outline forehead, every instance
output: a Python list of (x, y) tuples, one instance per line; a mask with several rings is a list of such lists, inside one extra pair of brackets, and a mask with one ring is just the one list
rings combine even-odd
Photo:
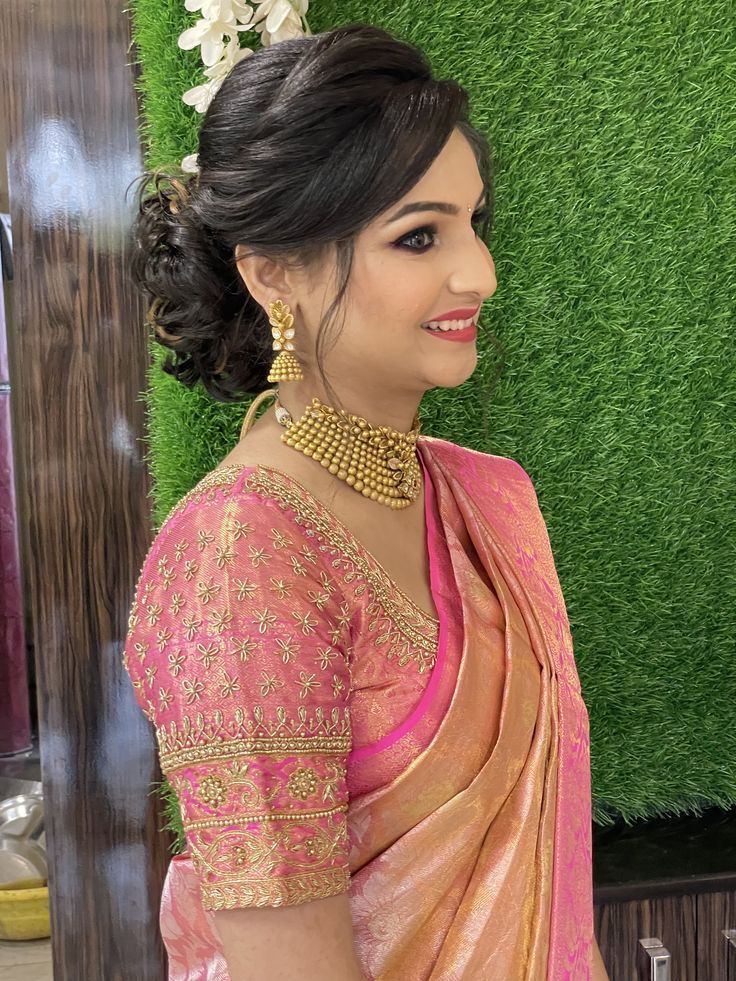
[(483, 184), (472, 147), (459, 130), (455, 128), (443, 148), (425, 173), (409, 192), (395, 205), (420, 199), (433, 200), (445, 200), (460, 204), (474, 204), (483, 188)]

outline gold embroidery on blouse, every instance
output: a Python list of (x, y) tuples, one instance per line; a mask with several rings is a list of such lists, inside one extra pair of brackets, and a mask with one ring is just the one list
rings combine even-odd
[(314, 794), (317, 788), (317, 775), (313, 768), (309, 767), (300, 767), (289, 776), (287, 783), (287, 790), (291, 796), (298, 799), (305, 800)]
[(232, 612), (226, 611), (214, 611), (211, 616), (210, 624), (215, 633), (222, 634), (224, 629), (229, 625), (233, 618)]
[(299, 676), (299, 684), (300, 686), (299, 697), (304, 698), (316, 688), (321, 687), (321, 683), (315, 680), (315, 674), (309, 675), (304, 671), (302, 670)]
[[(335, 518), (331, 520), (328, 509), (319, 507), (308, 493), (295, 493), (290, 484), (299, 484), (286, 474), (287, 483), (274, 468), (257, 467), (248, 474), (244, 483), (251, 489), (274, 496), (282, 508), (291, 507), (296, 511), (302, 525), (306, 521), (334, 546), (332, 552), (343, 552), (367, 581), (389, 615), (412, 643), (424, 649), (419, 659), (424, 670), (434, 664), (440, 622), (420, 608), (393, 582), (380, 564), (375, 559), (370, 563), (354, 538), (346, 534)], [(244, 469), (243, 464), (228, 464), (213, 469), (176, 503), (167, 517), (166, 522), (177, 512), (185, 509), (191, 500), (213, 499), (219, 490), (225, 497)], [(252, 525), (242, 524), (234, 518), (234, 526), (246, 536), (254, 530)], [(306, 560), (314, 564), (317, 555), (305, 545), (302, 550)], [(296, 574), (303, 574), (304, 570), (293, 553), (290, 557)], [(334, 568), (341, 563), (332, 562)], [(345, 580), (351, 581), (355, 573)], [(241, 537), (236, 530), (235, 537)]]
[(165, 628), (157, 632), (157, 644), (159, 651), (163, 651), (169, 641), (173, 635), (172, 631), (168, 628)]
[(207, 582), (201, 581), (197, 583), (197, 595), (203, 604), (207, 604), (213, 596), (217, 595), (221, 588), (219, 583), (215, 584), (211, 576)]
[[(201, 763), (227, 763), (240, 757), (261, 756), (281, 756), (305, 754), (314, 755), (336, 755), (348, 753), (351, 748), (351, 736), (331, 737), (314, 737), (305, 738), (295, 737), (257, 738), (230, 740), (200, 745), (160, 756), (162, 769), (169, 775), (180, 769)], [(324, 799), (334, 799), (335, 781), (326, 781)], [(161, 745), (160, 730), (158, 736)]]
[(332, 660), (339, 655), (330, 647), (321, 649), (314, 659), (319, 665), (322, 670), (328, 669)]
[[(241, 827), (231, 827), (221, 831), (214, 836), (193, 834), (188, 839), (193, 860), (205, 889), (215, 877), (219, 888), (235, 882), (252, 884), (256, 881), (266, 879), (278, 865), (286, 861), (296, 872), (304, 874), (314, 873), (315, 859), (305, 851), (300, 831), (305, 827), (309, 829), (310, 837), (320, 841), (319, 851), (321, 863), (333, 857), (343, 858), (347, 843), (346, 804), (332, 811), (314, 816), (303, 814), (286, 821), (257, 821), (258, 829), (246, 830)], [(334, 815), (339, 819), (326, 826), (319, 824), (319, 819)], [(280, 875), (271, 884), (288, 882), (291, 876)]]
[(155, 603), (147, 606), (146, 617), (150, 626), (155, 626), (160, 618), (162, 611), (161, 604)]
[(218, 568), (222, 569), (227, 564), (232, 564), (235, 558), (236, 553), (230, 547), (217, 546), (215, 550), (217, 556), (216, 561)]
[(197, 793), (199, 800), (209, 807), (216, 808), (226, 801), (228, 796), (228, 790), (223, 780), (215, 775), (210, 775), (203, 778), (200, 783)]
[(178, 677), (179, 673), (180, 673), (187, 656), (185, 655), (180, 650), (175, 654), (169, 654), (168, 659), (169, 663), (169, 667), (168, 669), (174, 677)]
[(289, 548), (294, 545), (294, 541), (278, 529), (272, 528), (271, 533), (273, 544), (276, 549)]
[(265, 671), (261, 671), (261, 678), (260, 689), (262, 696), (266, 697), (270, 695), (274, 692), (284, 687), (284, 682), (279, 679), (277, 679), (275, 675), (270, 675)]
[(192, 614), (192, 616), (186, 616), (182, 619), (182, 623), (185, 628), (184, 634), (187, 640), (190, 641), (196, 636), (198, 629), (202, 624), (203, 621)]
[(204, 685), (196, 678), (190, 680), (188, 679), (184, 681), (182, 687), (186, 697), (186, 703), (190, 705), (199, 700), (204, 689)]
[(236, 813), (218, 818), (210, 818), (193, 821), (183, 821), (184, 832), (198, 831), (211, 828), (226, 827), (254, 822), (263, 823), (273, 821), (285, 821), (304, 822), (318, 818), (330, 816), (334, 814), (347, 812), (349, 806), (345, 804), (327, 810), (287, 812), (274, 812), (266, 814), (246, 813)]
[(221, 690), (221, 697), (230, 697), (237, 692), (241, 690), (241, 687), (237, 678), (237, 677), (229, 675), (228, 672), (223, 669), (223, 677)]
[(252, 545), (248, 546), (250, 552), (251, 562), (254, 568), (258, 568), (262, 564), (267, 564), (270, 560), (273, 557), (262, 548), (258, 548)]
[(325, 898), (348, 891), (350, 883), (349, 868), (342, 868), (319, 870), (287, 877), (252, 879), (243, 882), (224, 885), (202, 885), (202, 898), (204, 907), (211, 910), (230, 909), (243, 906), (248, 907), (278, 906), (298, 904), (314, 899)]
[(236, 518), (233, 521), (233, 535), (234, 541), (244, 538), (253, 533), (255, 529), (254, 526), (248, 523), (244, 523)]
[(198, 531), (197, 539), (198, 537), (198, 550), (203, 551), (207, 546), (210, 543), (214, 540), (214, 536), (202, 529)]
[(333, 835), (320, 827), (319, 832), (303, 840), (302, 845), (307, 857), (317, 861), (322, 862), (329, 858), (334, 850)]
[(321, 706), (317, 706), (312, 714), (308, 715), (306, 706), (298, 706), (295, 718), (290, 718), (283, 706), (275, 707), (273, 719), (265, 720), (262, 706), (256, 706), (250, 713), (238, 707), (226, 720), (219, 708), (207, 720), (200, 714), (193, 718), (185, 715), (179, 722), (172, 721), (157, 728), (156, 734), (160, 750), (161, 765), (165, 772), (196, 762), (217, 759), (226, 759), (250, 754), (317, 753), (332, 753), (349, 752), (351, 747), (351, 734), (348, 706), (333, 707), (327, 716)]
[[(339, 530), (337, 545), (349, 553), (343, 580), (348, 583), (357, 578), (356, 597), (370, 585), (374, 591), (371, 602), (363, 607), (377, 647), (385, 647), (385, 656), (403, 666), (410, 662), (418, 663), (420, 674), (434, 665), (437, 641), (424, 634), (429, 620), (432, 634), (437, 623), (412, 603), (403, 604), (401, 591), (392, 590), (386, 572), (378, 573)], [(185, 638), (190, 642), (199, 636), (204, 621), (193, 614), (181, 616), (185, 601), (181, 592), (172, 594), (170, 609), (182, 627), (178, 637), (167, 629), (157, 632), (158, 647), (168, 658), (168, 674), (176, 679), (184, 671), (182, 689), (187, 705), (194, 705), (204, 695), (205, 685), (200, 677), (186, 677), (186, 656), (179, 647), (172, 653), (165, 650), (170, 641)], [(197, 582), (197, 594), (203, 606), (221, 594), (226, 607), (212, 610), (205, 629), (208, 635), (222, 635), (233, 618), (230, 608), (231, 597), (243, 601), (268, 588), (247, 578), (225, 580), (225, 591), (211, 575)], [(294, 494), (292, 500), (279, 484), (269, 485), (267, 474), (264, 480), (269, 490), (278, 490), (275, 503), (283, 509), (300, 502), (295, 518), (307, 535), (332, 532), (318, 547), (319, 551), (331, 553), (334, 570), (345, 564), (336, 556), (334, 530), (313, 505)], [(216, 541), (213, 561), (223, 568), (231, 565), (232, 541), (253, 534), (253, 526), (236, 518), (240, 505), (236, 499), (226, 503), (223, 536), (201, 528), (198, 537), (200, 551)], [(194, 498), (229, 496), (227, 483), (223, 484), (223, 470), (234, 482), (242, 468), (237, 466), (213, 471), (174, 506), (167, 520)], [(130, 621), (137, 622), (139, 603), (146, 603), (149, 622), (156, 624), (163, 610), (154, 591), (171, 569), (166, 555), (157, 560), (158, 577), (147, 580), (132, 607)], [(343, 647), (354, 616), (347, 601), (341, 598), (338, 616), (325, 622), (324, 629), (334, 645)], [(305, 590), (310, 603), (318, 613), (324, 610), (337, 587), (325, 569), (319, 570), (319, 588)], [(273, 638), (273, 656), (287, 666), (301, 653), (292, 636)], [(318, 560), (318, 551), (303, 543), (297, 552), (288, 554), (294, 574), (308, 574), (304, 563), (314, 565)], [(229, 648), (244, 664), (260, 645), (242, 632), (238, 637), (228, 637)], [(206, 675), (221, 654), (226, 654), (224, 647), (205, 642), (197, 645), (197, 659)], [(270, 671), (262, 671), (259, 685), (261, 696), (271, 702), (284, 685), (284, 681)], [(309, 610), (292, 610), (296, 628), (302, 636), (312, 636), (320, 620)], [(200, 568), (198, 562), (184, 558), (191, 542), (182, 538), (172, 551), (177, 561), (184, 560), (183, 579), (192, 580)], [(259, 634), (268, 635), (279, 619), (267, 606), (250, 611)], [(318, 672), (329, 670), (337, 652), (320, 646), (311, 660)], [(277, 528), (271, 528), (270, 537), (274, 551), (294, 549), (294, 539)], [(305, 698), (322, 683), (304, 669), (299, 676), (299, 696)], [(294, 584), (281, 576), (270, 577), (271, 590), (281, 599), (290, 595)], [(233, 676), (221, 673), (217, 682), (223, 697), (230, 697), (241, 688)], [(250, 547), (250, 559), (255, 568), (275, 558), (266, 549)], [(334, 673), (328, 683), (335, 699), (345, 694), (345, 683)], [(167, 688), (162, 707), (168, 708), (171, 699)], [(134, 648), (140, 660), (145, 661), (145, 651)], [(348, 661), (352, 647), (340, 652)], [(148, 688), (153, 688), (153, 677), (148, 674)], [(305, 521), (314, 526), (304, 528)]]
[(250, 580), (246, 579), (242, 580), (236, 578), (232, 581), (238, 588), (237, 597), (240, 602), (246, 598), (251, 599), (253, 595), (258, 589), (258, 585)]
[(273, 655), (280, 656), (283, 663), (286, 664), (290, 663), (291, 659), (299, 653), (300, 649), (298, 645), (294, 644), (292, 639), (285, 641), (277, 637), (276, 644), (278, 650), (274, 650)]
[(289, 598), (291, 595), (292, 585), (282, 578), (271, 577), (270, 581), (271, 585), (271, 589), (279, 599)]
[(206, 670), (209, 670), (212, 663), (218, 656), (220, 653), (220, 647), (212, 642), (206, 646), (201, 643), (196, 645), (196, 650), (200, 652), (196, 659), (201, 662)]
[(347, 534), (326, 508), (318, 506), (309, 494), (291, 486), (292, 478), (282, 479), (278, 471), (260, 468), (250, 471), (243, 484), (250, 489), (274, 498), (282, 509), (292, 508), (296, 515), (295, 519), (304, 529), (307, 535), (319, 535), (325, 543), (319, 549), (332, 552), (332, 568), (348, 563), (348, 572), (342, 577), (347, 584), (359, 577), (360, 581), (355, 589), (355, 597), (361, 596), (366, 586), (370, 587), (374, 598), (367, 608), (370, 629), (379, 631), (376, 640), (376, 646), (387, 646), (387, 659), (395, 659), (401, 667), (410, 662), (417, 662), (420, 673), (432, 669), (436, 660), (439, 622), (416, 605), (390, 578), (383, 567), (375, 560), (369, 562), (364, 551), (351, 535)]
[(258, 645), (247, 638), (243, 639), (237, 638), (231, 638), (231, 641), (240, 660), (244, 663), (246, 663), (250, 654), (256, 650)]

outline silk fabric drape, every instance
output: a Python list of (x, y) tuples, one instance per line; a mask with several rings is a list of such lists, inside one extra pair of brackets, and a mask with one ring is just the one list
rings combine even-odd
[[(350, 897), (356, 947), (367, 978), (391, 981), (502, 979), (506, 981), (585, 981), (590, 978), (593, 950), (590, 773), (588, 715), (580, 690), (568, 621), (546, 528), (530, 478), (514, 460), (476, 452), (433, 437), (420, 436), (417, 446), (425, 475), (432, 590), (440, 619), (438, 654), (431, 681), (416, 708), (399, 728), (371, 746), (358, 748), (349, 756)], [(227, 981), (228, 975), (209, 913), (198, 904), (196, 875), (187, 857), (173, 860), (163, 896), (161, 924), (170, 957), (170, 979)], [(396, 773), (397, 759), (403, 762), (399, 775), (382, 783), (381, 773)]]

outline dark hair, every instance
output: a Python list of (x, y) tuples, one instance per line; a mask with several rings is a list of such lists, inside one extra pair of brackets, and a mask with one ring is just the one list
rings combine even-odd
[(256, 254), (308, 268), (322, 260), (330, 246), (335, 243), (339, 289), (319, 328), (316, 345), (317, 364), (327, 391), (335, 394), (322, 368), (326, 329), (343, 303), (352, 264), (355, 237), (361, 229), (407, 193), (429, 168), (457, 126), (470, 143), (488, 194), (488, 218), (479, 233), (486, 238), (493, 219), (493, 195), (490, 154), (485, 138), (467, 121), (468, 92), (454, 80), (434, 80), (427, 58), (417, 47), (375, 26), (357, 23), (322, 33), (288, 39), (260, 49), (237, 63), (227, 76), (205, 113), (199, 135), (198, 176), (190, 178), (154, 171), (142, 175), (132, 266), (133, 279), (149, 300), (149, 322), (156, 332), (155, 340), (176, 353), (162, 368), (190, 388), (200, 381), (214, 400), (238, 402), (269, 387), (267, 375), (274, 356), (267, 313), (250, 295), (237, 270), (234, 249), (244, 243)]

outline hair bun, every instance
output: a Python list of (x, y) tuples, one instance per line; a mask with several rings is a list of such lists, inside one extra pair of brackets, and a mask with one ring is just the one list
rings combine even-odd
[(273, 359), (272, 334), (266, 313), (248, 292), (236, 265), (237, 246), (280, 263), (308, 269), (334, 257), (338, 282), (335, 296), (318, 329), (313, 357), (327, 392), (334, 393), (322, 367), (327, 330), (344, 303), (352, 265), (355, 238), (361, 230), (411, 190), (438, 156), (455, 128), (459, 128), (472, 147), (489, 196), (487, 232), (491, 218), (490, 155), (485, 137), (468, 122), (468, 92), (453, 79), (434, 79), (428, 59), (419, 48), (374, 25), (349, 24), (325, 33), (295, 37), (258, 49), (232, 67), (209, 106), (201, 124), (197, 154), (199, 173), (190, 178), (157, 172), (143, 176), (154, 188), (146, 197), (141, 187), (132, 275), (149, 302), (149, 323), (155, 328), (155, 340), (174, 352), (162, 368), (189, 387), (200, 381), (215, 400), (240, 401), (269, 387), (267, 376)]

